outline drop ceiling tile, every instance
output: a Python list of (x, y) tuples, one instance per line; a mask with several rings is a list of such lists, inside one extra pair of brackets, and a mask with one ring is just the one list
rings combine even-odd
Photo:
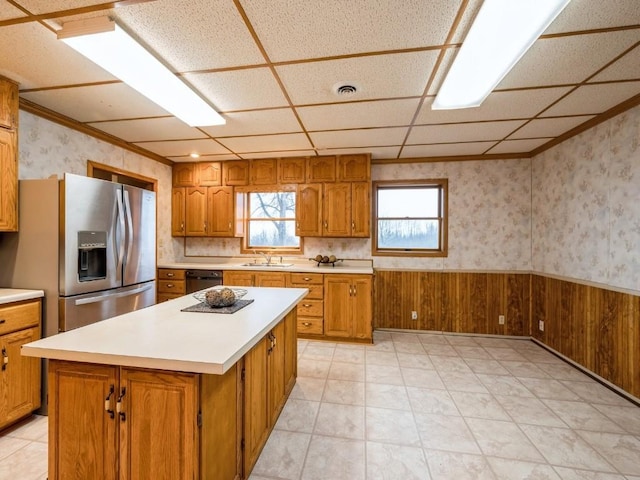
[(127, 29), (138, 36), (146, 45), (176, 71), (180, 72), (228, 67), (232, 66), (264, 64), (265, 61), (233, 2), (217, 2), (213, 3), (209, 0), (173, 0), (142, 3), (123, 8), (113, 9), (114, 14)]
[(402, 127), (400, 128), (382, 128), (355, 130), (349, 130), (322, 132), (313, 132), (309, 134), (316, 148), (333, 148), (356, 147), (362, 146), (366, 147), (373, 146), (401, 146), (408, 131), (408, 127)]
[(552, 138), (540, 138), (538, 139), (508, 140), (501, 142), (489, 150), (486, 154), (499, 154), (518, 153), (529, 152), (545, 144), (552, 140)]
[(503, 139), (518, 127), (524, 124), (524, 121), (496, 121), (494, 122), (455, 124), (416, 126), (412, 130), (407, 141), (407, 145), (459, 142), (486, 141), (494, 141)]
[(640, 93), (640, 81), (636, 82), (629, 82), (614, 84), (607, 84), (585, 85), (580, 87), (542, 114), (541, 117), (570, 115), (595, 114), (601, 113), (634, 96)]
[(0, 21), (25, 17), (27, 15), (14, 6), (3, 0), (0, 4)]
[(500, 89), (544, 85), (576, 84), (585, 80), (609, 62), (611, 58), (621, 53), (638, 41), (638, 32), (634, 30), (539, 39), (507, 75), (496, 88)]
[(469, 143), (456, 143), (425, 145), (408, 145), (403, 148), (401, 153), (400, 158), (413, 158), (428, 157), (451, 156), (476, 155), (480, 155), (496, 143), (494, 142), (471, 142)]
[(637, 0), (572, 0), (545, 32), (545, 34), (607, 28), (623, 25), (640, 25), (640, 11)]
[(169, 113), (124, 83), (113, 83), (79, 87), (44, 90), (22, 93), (21, 97), (52, 110), (82, 122), (89, 122), (133, 118), (160, 116), (167, 116)]
[(628, 79), (640, 79), (640, 46), (638, 46), (591, 79), (590, 82), (623, 80)]
[(184, 74), (185, 80), (190, 83), (221, 112), (229, 111), (288, 106), (287, 102), (271, 71), (267, 68), (256, 68), (204, 74)]
[(288, 150), (300, 150), (313, 148), (304, 134), (300, 133), (298, 134), (268, 135), (260, 136), (234, 137), (230, 137), (218, 140), (230, 150), (238, 154), (243, 153)]
[(416, 120), (416, 124), (427, 124), (461, 122), (493, 120), (529, 118), (536, 115), (570, 90), (570, 86), (560, 88), (550, 88), (495, 92), (491, 93), (479, 107), (464, 109), (442, 110), (432, 110), (431, 108), (434, 98), (427, 98), (424, 103)]
[(445, 52), (442, 60), (436, 72), (436, 74), (430, 86), (429, 85), (428, 95), (436, 95), (444, 79), (450, 68), (452, 62), (458, 52), (458, 48), (448, 48)]
[(403, 99), (401, 100), (369, 101), (353, 103), (346, 103), (297, 108), (298, 113), (307, 131), (330, 130), (352, 128), (406, 126), (410, 124), (419, 103), (419, 99)]
[(585, 116), (535, 119), (524, 126), (508, 137), (509, 140), (533, 138), (552, 137), (558, 136), (583, 123), (594, 117), (589, 115)]
[(316, 156), (316, 152), (313, 150), (286, 150), (284, 151), (257, 152), (242, 154), (238, 155), (242, 158), (247, 159), (271, 158), (280, 157), (287, 157), (310, 156)]
[(370, 51), (381, 51), (437, 45), (442, 45), (461, 4), (461, 0), (406, 0), (399, 2), (363, 0), (329, 0), (321, 2), (309, 2), (305, 0), (293, 0), (285, 2), (274, 2), (270, 0), (241, 1), (250, 22), (261, 40), (271, 60), (278, 61), (352, 54)]
[(399, 145), (394, 147), (373, 147), (351, 148), (344, 148), (321, 150), (318, 153), (323, 155), (326, 154), (334, 155), (351, 154), (370, 153), (372, 159), (397, 159), (400, 151)]
[(104, 122), (89, 124), (94, 127), (132, 143), (150, 141), (191, 139), (206, 138), (206, 135), (196, 128), (190, 126), (175, 117), (167, 117), (165, 118), (158, 118)]
[(11, 55), (2, 55), (0, 74), (5, 76), (19, 83), (21, 91), (26, 89), (77, 84), (116, 80), (111, 75), (63, 43), (57, 40), (55, 34), (40, 24), (34, 22), (0, 28), (0, 43), (4, 52), (11, 52)]
[(462, 43), (466, 35), (482, 4), (482, 0), (470, 0), (467, 5), (464, 12), (460, 22), (456, 28), (454, 36), (452, 38), (452, 43)]
[[(362, 57), (282, 66), (276, 69), (295, 106), (296, 105), (340, 102), (347, 101), (422, 95), (438, 55), (438, 51), (427, 51)], [(359, 90), (354, 94), (340, 96), (335, 93), (335, 88), (342, 83), (356, 86)]]
[(37, 15), (85, 7), (107, 3), (103, 0), (49, 0), (45, 1), (39, 0), (18, 0), (19, 4), (33, 14)]
[(278, 108), (280, 109), (261, 110), (223, 114), (227, 124), (207, 127), (202, 127), (202, 130), (214, 137), (220, 137), (250, 135), (256, 135), (274, 133), (286, 133), (301, 132), (301, 127), (295, 116), (290, 108)]
[(160, 155), (168, 157), (181, 156), (188, 156), (191, 152), (196, 152), (202, 155), (225, 154), (231, 154), (228, 150), (217, 142), (210, 139), (196, 139), (192, 140), (167, 141), (155, 142), (140, 142), (135, 144), (141, 147)]

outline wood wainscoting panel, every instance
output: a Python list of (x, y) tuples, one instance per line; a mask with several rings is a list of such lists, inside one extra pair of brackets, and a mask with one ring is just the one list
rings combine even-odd
[[(572, 360), (635, 396), (640, 398), (640, 297), (635, 295), (533, 274), (532, 283), (532, 305), (533, 319), (531, 331), (532, 336)], [(544, 321), (544, 331), (539, 330), (539, 321)]]
[[(529, 335), (530, 317), (529, 313), (530, 297), (530, 274), (474, 273), (377, 270), (375, 278), (375, 315), (374, 324), (376, 328), (392, 328), (467, 333), (513, 335)], [(505, 315), (505, 325), (499, 325), (499, 315)], [(418, 320), (411, 320), (411, 311), (417, 311)]]

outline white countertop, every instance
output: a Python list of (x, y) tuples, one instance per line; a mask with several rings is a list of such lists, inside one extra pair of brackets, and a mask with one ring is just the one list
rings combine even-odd
[(21, 351), (23, 355), (53, 359), (199, 373), (223, 374), (260, 340), (272, 328), (289, 313), (308, 292), (305, 288), (247, 288), (248, 292), (244, 299), (255, 299), (252, 303), (233, 314), (183, 312), (179, 310), (199, 303), (194, 297), (189, 295), (99, 322), (24, 345)]
[(15, 289), (7, 288), (0, 288), (0, 304), (4, 304), (33, 299), (40, 298), (44, 296), (44, 291), (40, 290)]
[[(162, 262), (158, 264), (158, 268), (164, 268), (194, 270), (241, 270), (278, 272), (311, 273), (352, 274), (373, 274), (373, 269), (372, 262), (368, 260), (347, 260), (336, 262), (334, 267), (330, 264), (321, 264), (319, 267), (315, 262), (297, 259), (293, 260), (285, 258), (282, 263), (291, 263), (294, 265), (283, 267), (276, 266), (246, 265), (243, 264), (254, 262), (255, 258), (251, 257), (221, 258), (214, 258), (210, 261), (178, 262)], [(259, 263), (263, 259), (256, 259)], [(275, 255), (274, 259), (279, 258)]]

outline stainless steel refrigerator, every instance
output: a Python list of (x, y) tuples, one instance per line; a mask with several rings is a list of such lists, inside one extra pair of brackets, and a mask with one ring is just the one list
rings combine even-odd
[(55, 179), (23, 180), (19, 182), (19, 233), (5, 234), (0, 240), (0, 285), (17, 288), (41, 289), (45, 291), (44, 336), (49, 336), (144, 307), (155, 304), (156, 240), (156, 205), (154, 192), (130, 186), (72, 174), (65, 174), (62, 180)]

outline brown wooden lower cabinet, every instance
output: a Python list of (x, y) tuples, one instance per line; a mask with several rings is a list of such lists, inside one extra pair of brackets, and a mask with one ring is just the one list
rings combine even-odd
[(341, 337), (366, 341), (372, 341), (372, 280), (370, 275), (341, 275), (325, 275), (324, 282), (324, 334), (328, 337)]
[(40, 339), (41, 309), (41, 301), (38, 299), (5, 304), (0, 306), (0, 425), (0, 429), (10, 425), (29, 415), (40, 407), (41, 399), (41, 361), (36, 358), (22, 356), (20, 352), (22, 345)]
[(49, 381), (49, 479), (116, 480), (175, 479), (236, 480), (248, 477), (294, 384), (297, 370), (296, 314), (293, 310), (235, 365), (223, 375), (187, 373), (50, 360)]

